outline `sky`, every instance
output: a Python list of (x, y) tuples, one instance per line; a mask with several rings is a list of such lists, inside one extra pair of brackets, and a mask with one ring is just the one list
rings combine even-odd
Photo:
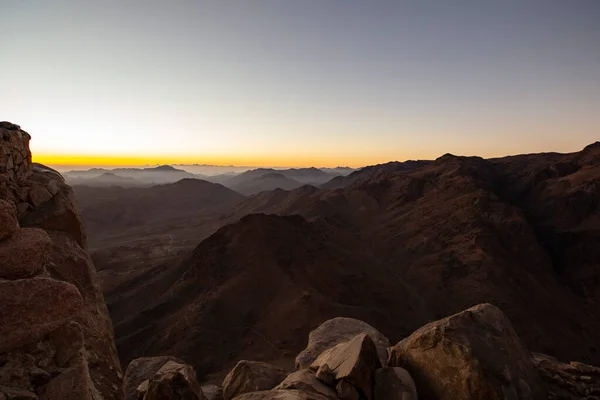
[(128, 0), (66, 1), (0, 0), (0, 119), (15, 122), (32, 135), (33, 160), (51, 165), (138, 165), (172, 163), (195, 163), (264, 166), (362, 166), (395, 160), (432, 159), (446, 153), (489, 157), (544, 151), (575, 152), (600, 138), (600, 0), (385, 0), (209, 0), (182, 1)]

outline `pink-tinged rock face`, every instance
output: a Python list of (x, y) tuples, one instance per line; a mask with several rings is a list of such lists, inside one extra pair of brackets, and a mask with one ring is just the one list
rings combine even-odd
[(34, 342), (61, 326), (83, 309), (83, 299), (77, 288), (72, 284), (48, 278), (33, 278), (10, 281), (0, 281), (0, 330), (0, 336), (2, 340), (0, 344), (0, 353), (4, 351)]
[(10, 238), (0, 242), (0, 278), (7, 279), (17, 279), (30, 277), (42, 271), (46, 259), (51, 247), (51, 241), (44, 230), (32, 228), (18, 229)]

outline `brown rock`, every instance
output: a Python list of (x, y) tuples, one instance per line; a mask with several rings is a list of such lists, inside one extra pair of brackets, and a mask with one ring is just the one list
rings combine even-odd
[(374, 399), (400, 400), (418, 400), (415, 384), (411, 376), (405, 369), (398, 367), (386, 367), (377, 370), (375, 373), (374, 388)]
[(389, 340), (375, 328), (365, 322), (351, 318), (338, 317), (326, 321), (310, 333), (308, 345), (296, 358), (296, 368), (300, 369), (309, 367), (316, 358), (326, 350), (351, 339), (357, 335), (364, 333), (369, 335), (375, 344), (382, 364), (385, 365), (388, 357), (387, 349), (390, 345)]
[[(86, 239), (81, 218), (77, 209), (77, 203), (72, 190), (64, 181), (61, 175), (54, 170), (40, 164), (34, 164), (32, 172), (29, 180), (32, 186), (30, 192), (30, 198), (32, 189), (35, 192), (40, 191), (33, 196), (37, 196), (37, 202), (31, 202), (36, 208), (28, 211), (19, 217), (19, 221), (22, 226), (38, 227), (47, 230), (60, 231), (68, 233), (79, 243), (82, 248), (86, 249)], [(46, 188), (53, 184), (50, 183), (54, 181), (58, 188), (58, 192), (54, 195)]]
[(149, 400), (204, 400), (206, 399), (197, 380), (194, 369), (188, 365), (171, 361), (167, 361), (147, 383), (142, 383), (138, 388), (138, 399)]
[(357, 388), (345, 380), (341, 380), (337, 382), (336, 389), (337, 394), (340, 399), (345, 400), (360, 400), (361, 396)]
[(0, 242), (0, 278), (9, 279), (18, 279), (32, 276), (41, 271), (51, 246), (51, 241), (46, 232), (40, 229), (25, 228), (17, 230), (10, 238)]
[(531, 360), (531, 355), (518, 338), (510, 322), (498, 308), (489, 304), (482, 304), (449, 317), (426, 325), (392, 348), (389, 365), (404, 367), (414, 379), (420, 399), (450, 399), (454, 400), (481, 399), (546, 399), (545, 390), (539, 375)]
[(223, 381), (223, 396), (225, 400), (230, 400), (242, 394), (252, 392), (270, 390), (282, 382), (286, 377), (287, 373), (283, 369), (265, 363), (259, 362), (242, 360), (232, 369)]
[(326, 397), (324, 398), (336, 399), (337, 397), (336, 391), (323, 383), (323, 382), (316, 378), (315, 374), (311, 371), (307, 369), (302, 369), (304, 370), (297, 371), (287, 376), (284, 381), (274, 388), (275, 390), (294, 389), (309, 393), (313, 393)]
[(222, 388), (221, 388), (216, 385), (215, 385), (209, 384), (211, 385), (203, 385), (201, 388), (206, 400), (223, 400), (223, 395)]
[(53, 331), (50, 335), (50, 340), (56, 350), (55, 360), (59, 367), (65, 367), (69, 365), (69, 362), (79, 356), (84, 348), (84, 337), (80, 325), (77, 323), (72, 321)]
[(94, 385), (90, 376), (87, 363), (82, 356), (78, 356), (76, 361), (68, 369), (62, 370), (60, 374), (54, 378), (40, 390), (40, 400), (97, 400), (101, 398)]
[(311, 369), (316, 371), (317, 378), (329, 383), (333, 378), (336, 383), (338, 389), (343, 389), (343, 393), (338, 392), (338, 397), (345, 393), (351, 393), (346, 384), (339, 385), (339, 381), (343, 380), (355, 387), (360, 395), (367, 399), (372, 399), (373, 387), (373, 379), (375, 370), (381, 367), (381, 365), (375, 344), (369, 335), (365, 334), (361, 334), (356, 336), (346, 343), (342, 343), (322, 353), (311, 365)]
[(172, 361), (177, 363), (184, 364), (184, 362), (174, 357), (166, 356), (161, 356), (157, 357), (145, 357), (136, 359), (130, 362), (126, 370), (123, 382), (125, 400), (137, 400), (137, 389), (143, 382), (148, 380), (162, 368), (167, 362)]
[(29, 202), (36, 207), (38, 207), (44, 203), (50, 200), (53, 196), (48, 189), (42, 186), (35, 185), (30, 188), (29, 193)]
[(298, 390), (272, 390), (270, 391), (261, 391), (248, 393), (235, 397), (235, 400), (329, 400), (329, 398), (313, 393), (309, 392), (305, 392)]
[(84, 309), (71, 319), (80, 325), (84, 336), (86, 357), (89, 361), (89, 369), (94, 385), (106, 400), (120, 400), (122, 396), (122, 380), (121, 369), (114, 342), (112, 325), (96, 273), (95, 267), (88, 254), (75, 240), (71, 235), (62, 232), (48, 231), (53, 244), (46, 267), (51, 276), (59, 277), (77, 287), (84, 300)]
[(72, 318), (83, 308), (83, 301), (80, 293), (74, 285), (48, 278), (34, 278), (12, 281), (0, 281), (0, 330), (0, 352), (33, 342), (56, 329)]
[(0, 240), (3, 240), (11, 236), (19, 227), (16, 215), (16, 211), (13, 205), (6, 201), (0, 199)]
[(1, 400), (3, 395), (7, 400), (38, 400), (38, 396), (34, 393), (28, 390), (20, 388), (0, 385), (0, 398)]
[(600, 368), (576, 362), (564, 363), (553, 357), (542, 354), (536, 353), (532, 356), (535, 367), (540, 371), (542, 378), (548, 386), (548, 400), (568, 400), (600, 398)]

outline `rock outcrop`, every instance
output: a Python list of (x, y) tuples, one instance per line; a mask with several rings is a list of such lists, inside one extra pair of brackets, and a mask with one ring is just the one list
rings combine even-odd
[(389, 365), (405, 368), (415, 380), (420, 399), (458, 399), (462, 400), (475, 399), (545, 399), (545, 389), (538, 372), (533, 365), (530, 352), (526, 349), (517, 336), (510, 322), (498, 308), (489, 304), (482, 304), (441, 320), (426, 325), (393, 347), (391, 351)]
[(0, 397), (56, 400), (72, 399), (117, 400), (122, 398), (120, 366), (114, 344), (112, 326), (86, 245), (85, 236), (72, 191), (57, 172), (43, 166), (32, 163), (29, 148), (30, 136), (16, 125), (1, 121), (0, 131), (0, 338)]
[(252, 392), (268, 390), (272, 389), (283, 381), (287, 374), (285, 370), (265, 363), (242, 360), (232, 369), (223, 382), (223, 396), (225, 400), (230, 400), (242, 394)]
[(375, 344), (382, 364), (386, 364), (388, 356), (387, 350), (390, 346), (389, 340), (375, 328), (365, 322), (351, 318), (338, 317), (326, 321), (310, 333), (307, 347), (296, 357), (296, 368), (307, 368), (313, 363), (322, 352), (339, 344), (345, 342), (362, 333), (369, 335)]

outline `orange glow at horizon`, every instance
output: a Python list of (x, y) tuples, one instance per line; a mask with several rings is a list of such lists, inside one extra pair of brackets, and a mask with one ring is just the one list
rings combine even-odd
[[(344, 157), (345, 162), (336, 162), (333, 157), (303, 156), (288, 157), (284, 155), (259, 156), (253, 157), (232, 155), (228, 156), (174, 156), (170, 155), (162, 156), (153, 155), (143, 156), (113, 156), (91, 155), (45, 154), (33, 153), (33, 162), (51, 166), (54, 165), (74, 167), (78, 166), (85, 167), (129, 167), (155, 165), (169, 165), (180, 164), (184, 165), (201, 164), (221, 166), (250, 167), (286, 167), (290, 168), (307, 167), (331, 167), (346, 166), (354, 168), (391, 161), (364, 157)], [(335, 157), (338, 160), (343, 157)]]

